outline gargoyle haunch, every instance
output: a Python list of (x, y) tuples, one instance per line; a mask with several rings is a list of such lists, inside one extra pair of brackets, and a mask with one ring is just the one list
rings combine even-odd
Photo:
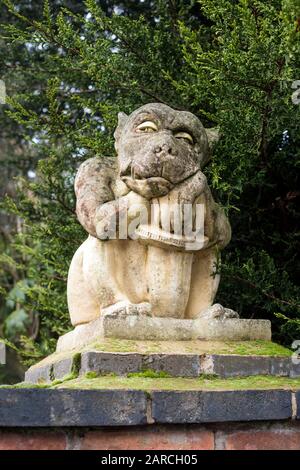
[[(216, 305), (211, 308), (219, 283), (219, 275), (214, 273), (219, 252), (230, 240), (231, 232), (229, 223), (221, 207), (214, 202), (205, 177), (201, 170), (210, 158), (212, 144), (218, 134), (213, 130), (205, 129), (197, 117), (188, 112), (175, 110), (163, 104), (146, 104), (128, 116), (120, 112), (118, 126), (115, 132), (115, 147), (119, 158), (91, 158), (80, 166), (75, 181), (78, 219), (89, 235), (76, 252), (71, 263), (68, 279), (68, 302), (72, 325), (77, 325), (90, 322), (102, 315), (127, 314), (139, 314), (186, 319), (194, 319), (210, 312), (219, 316), (232, 316), (229, 310)], [(178, 236), (171, 221), (168, 231), (162, 229), (161, 222), (165, 211), (173, 205), (183, 208), (188, 205), (194, 207), (200, 204), (204, 207), (203, 243), (187, 250), (186, 235)], [(113, 220), (117, 222), (124, 213), (128, 224), (143, 210), (150, 214), (153, 204), (158, 210), (159, 217), (154, 221), (149, 219), (136, 226), (135, 239), (124, 239), (117, 235), (114, 239), (103, 236)]]

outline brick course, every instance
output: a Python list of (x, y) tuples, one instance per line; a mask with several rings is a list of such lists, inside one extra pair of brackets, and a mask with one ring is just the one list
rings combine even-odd
[(2, 430), (0, 433), (0, 450), (65, 450), (67, 446), (67, 436), (65, 432), (48, 430), (32, 430), (28, 431), (20, 430), (21, 431)]
[(95, 429), (91, 428), (71, 428), (55, 429), (51, 428), (37, 429), (7, 429), (3, 428), (0, 432), (0, 450), (70, 450), (74, 449), (85, 450), (215, 450), (300, 450), (300, 423), (290, 420), (285, 422), (232, 423), (207, 425), (152, 425)]

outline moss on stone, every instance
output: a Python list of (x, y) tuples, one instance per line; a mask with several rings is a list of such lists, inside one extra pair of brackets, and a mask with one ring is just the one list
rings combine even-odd
[(117, 377), (117, 374), (113, 372), (102, 373), (95, 371), (89, 371), (85, 373), (84, 377), (87, 379), (94, 379), (100, 377)]
[[(239, 355), (248, 356), (252, 355), (280, 357), (285, 357), (293, 355), (293, 351), (270, 341), (257, 340), (255, 341), (229, 341), (225, 342), (219, 341), (202, 341), (198, 340), (188, 341), (140, 341), (105, 338), (100, 342), (94, 343), (76, 352), (70, 351), (54, 353), (32, 367), (34, 368), (53, 364), (65, 359), (72, 357), (73, 361), (72, 372), (78, 375), (80, 368), (81, 356), (81, 352), (92, 351), (119, 353), (164, 354), (209, 354), (232, 355)], [(50, 373), (54, 380), (53, 369)]]
[[(225, 350), (224, 354), (228, 353), (228, 349), (232, 349), (232, 354), (241, 355), (257, 355), (289, 357), (294, 353), (290, 350), (282, 346), (270, 341), (256, 340), (255, 341), (233, 342), (225, 342)], [(219, 354), (222, 354), (221, 350)]]
[(79, 375), (79, 373), (81, 365), (81, 353), (79, 352), (77, 353), (75, 353), (72, 358), (72, 366), (71, 373), (77, 376)]
[(151, 354), (151, 353), (172, 354), (176, 353), (181, 354), (225, 354), (248, 355), (286, 356), (291, 356), (293, 352), (286, 348), (270, 341), (259, 340), (247, 341), (203, 341), (199, 340), (185, 341), (139, 341), (105, 338), (100, 342), (94, 343), (85, 348), (84, 351), (92, 350), (106, 352), (121, 352)]
[(128, 379), (129, 378), (133, 377), (138, 378), (169, 378), (172, 376), (171, 375), (163, 371), (156, 371), (151, 369), (147, 369), (145, 370), (140, 372), (132, 373), (127, 374)]
[(85, 378), (88, 379), (94, 379), (99, 377), (99, 373), (94, 371), (89, 371), (85, 373)]
[[(59, 352), (55, 352), (41, 360), (32, 366), (30, 367), (34, 369), (36, 367), (45, 366), (53, 364), (62, 360), (67, 359), (73, 356), (74, 355), (74, 351), (70, 351)], [(77, 352), (80, 353), (80, 351)], [(75, 354), (77, 354), (76, 351)]]
[(118, 377), (100, 376), (96, 378), (90, 379), (82, 377), (51, 387), (53, 388), (84, 389), (130, 389), (150, 391), (153, 390), (200, 390), (236, 390), (259, 389), (300, 389), (300, 378), (294, 378), (263, 376), (239, 377), (227, 379), (222, 379), (212, 376), (208, 378), (204, 375), (199, 378), (173, 378), (169, 377), (159, 378), (154, 378), (141, 376), (127, 377)]
[(60, 379), (56, 379), (51, 382), (50, 385), (51, 386), (53, 386), (64, 383), (68, 381), (77, 379), (78, 377), (78, 373), (75, 371), (74, 371), (69, 374), (68, 374)]
[(48, 388), (51, 386), (50, 384), (45, 382), (43, 383), (39, 383), (35, 384), (27, 382), (19, 382), (21, 383), (6, 385), (0, 385), (0, 389), (23, 389), (34, 388), (34, 389), (38, 388), (42, 389), (44, 388)]
[(123, 353), (138, 352), (138, 341), (121, 339), (109, 338), (105, 338), (101, 341), (98, 341), (84, 348), (83, 351), (87, 351), (91, 350), (106, 352), (119, 352)]

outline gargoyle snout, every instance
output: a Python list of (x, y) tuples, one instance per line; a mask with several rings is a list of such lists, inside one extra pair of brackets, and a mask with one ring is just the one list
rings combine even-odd
[(169, 157), (170, 155), (175, 156), (178, 154), (175, 143), (171, 137), (168, 137), (160, 140), (162, 141), (158, 143), (153, 148), (155, 154), (156, 154), (161, 157)]

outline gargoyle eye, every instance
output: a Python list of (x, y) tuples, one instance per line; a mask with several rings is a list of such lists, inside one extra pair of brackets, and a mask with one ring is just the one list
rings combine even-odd
[(158, 131), (158, 128), (154, 121), (145, 121), (143, 122), (136, 127), (137, 131), (149, 133)]
[(194, 142), (193, 138), (189, 133), (182, 131), (178, 131), (180, 132), (175, 133), (175, 137), (179, 139), (184, 139), (188, 141), (189, 143), (193, 144)]

